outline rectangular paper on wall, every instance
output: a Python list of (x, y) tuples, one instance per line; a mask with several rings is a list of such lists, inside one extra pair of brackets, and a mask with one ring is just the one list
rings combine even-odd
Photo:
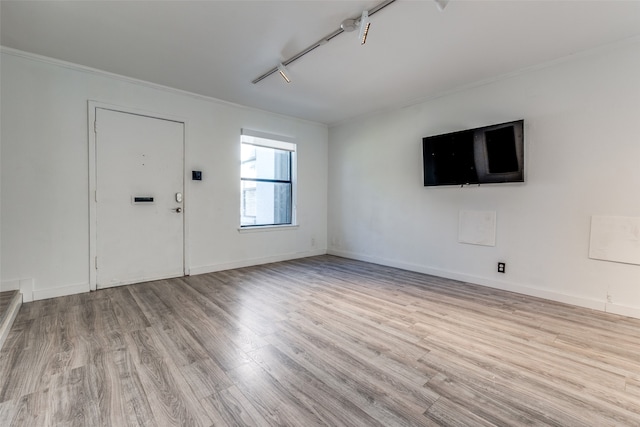
[(608, 216), (592, 216), (589, 254), (589, 258), (615, 262), (640, 265), (640, 217)]
[(487, 246), (496, 246), (496, 211), (467, 211), (461, 210), (459, 214), (459, 232), (458, 241), (462, 243)]

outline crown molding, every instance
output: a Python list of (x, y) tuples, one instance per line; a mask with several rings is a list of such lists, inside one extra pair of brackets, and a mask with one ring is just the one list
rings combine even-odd
[(299, 122), (327, 127), (324, 123), (304, 119), (231, 102), (213, 97), (171, 87), (106, 71), (70, 62), (4, 46), (0, 46), (0, 53), (22, 58), (60, 67), (101, 77), (104, 77), (165, 92), (190, 97), (199, 100), (233, 108), (250, 111), (259, 112)]

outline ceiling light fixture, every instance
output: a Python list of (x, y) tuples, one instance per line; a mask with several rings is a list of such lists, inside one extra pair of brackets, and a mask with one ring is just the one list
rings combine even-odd
[(288, 71), (282, 63), (280, 63), (277, 68), (278, 70), (278, 71), (284, 80), (288, 83), (292, 82), (291, 81), (288, 75)]
[(355, 31), (355, 30), (358, 26), (358, 21), (355, 19), (345, 19), (341, 24), (340, 28), (345, 32), (350, 32)]
[(358, 19), (347, 19), (342, 22), (340, 28), (345, 32), (352, 32), (359, 28), (358, 39), (363, 46), (366, 42), (371, 23), (369, 17), (369, 11), (363, 11), (361, 17)]
[(368, 12), (369, 11), (363, 11), (359, 22), (360, 31), (359, 34), (359, 38), (361, 45), (365, 45), (371, 23), (369, 19)]
[[(341, 24), (340, 28), (334, 31), (281, 63), (253, 80), (252, 83), (255, 84), (275, 73), (279, 72), (287, 82), (291, 82), (284, 67), (297, 60), (320, 46), (325, 45), (334, 38), (344, 32), (351, 32), (359, 28), (360, 32), (359, 39), (361, 44), (365, 44), (370, 26), (369, 17), (373, 15), (385, 7), (397, 0), (386, 0), (365, 12), (358, 18), (346, 19)], [(440, 10), (444, 9), (450, 0), (434, 0)], [(282, 69), (284, 68), (285, 72), (283, 75)]]

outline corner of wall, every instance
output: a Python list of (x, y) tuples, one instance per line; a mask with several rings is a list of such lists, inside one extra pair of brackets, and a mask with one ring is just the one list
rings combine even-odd
[(33, 301), (34, 287), (34, 281), (31, 277), (27, 279), (18, 279), (6, 281), (2, 281), (0, 284), (0, 290), (4, 291), (8, 291), (17, 290), (22, 294), (23, 302), (29, 302)]

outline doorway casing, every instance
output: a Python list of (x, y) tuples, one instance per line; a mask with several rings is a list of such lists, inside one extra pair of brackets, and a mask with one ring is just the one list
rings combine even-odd
[(182, 123), (184, 131), (183, 138), (183, 154), (182, 159), (183, 183), (183, 243), (183, 275), (190, 275), (189, 262), (190, 257), (188, 248), (189, 234), (189, 193), (188, 178), (186, 174), (186, 165), (188, 141), (188, 123), (186, 119), (168, 114), (161, 114), (139, 109), (114, 105), (97, 101), (88, 100), (88, 133), (89, 195), (89, 257), (88, 262), (90, 291), (97, 291), (97, 270), (96, 266), (97, 250), (97, 203), (96, 199), (97, 189), (97, 162), (96, 113), (98, 109), (108, 110), (163, 120), (167, 120)]

